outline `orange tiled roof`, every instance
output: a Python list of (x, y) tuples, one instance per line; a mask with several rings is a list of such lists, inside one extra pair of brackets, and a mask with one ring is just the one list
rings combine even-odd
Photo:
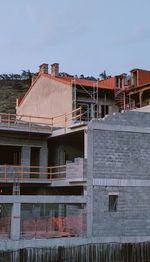
[(106, 89), (114, 90), (115, 86), (115, 77), (111, 77), (111, 78), (104, 80), (93, 80), (85, 79), (75, 78), (71, 76), (62, 76), (54, 77), (48, 74), (43, 74), (43, 76), (47, 77), (53, 80), (61, 82), (67, 84), (71, 85), (74, 80), (74, 82), (77, 86), (78, 85), (89, 87), (93, 87), (98, 86), (99, 88)]
[(108, 79), (104, 80), (91, 80), (85, 79), (75, 78), (72, 76), (55, 76), (57, 77), (52, 76), (49, 74), (39, 74), (36, 79), (30, 87), (26, 93), (23, 97), (19, 97), (18, 100), (18, 105), (20, 105), (27, 96), (28, 94), (31, 90), (39, 78), (42, 76), (50, 79), (56, 81), (66, 84), (70, 86), (73, 82), (73, 80), (75, 84), (78, 85), (89, 87), (97, 87), (101, 89), (114, 90), (115, 86), (115, 77), (112, 77)]

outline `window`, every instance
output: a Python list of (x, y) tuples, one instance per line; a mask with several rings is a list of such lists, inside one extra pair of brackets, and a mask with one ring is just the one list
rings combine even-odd
[(123, 83), (123, 79), (121, 77), (120, 75), (120, 77), (116, 77), (116, 87), (118, 88), (122, 88)]
[(109, 106), (107, 105), (101, 105), (101, 118), (105, 117), (104, 116), (109, 114)]
[(20, 165), (21, 163), (21, 147), (17, 146), (0, 145), (0, 165)]
[(118, 195), (110, 194), (109, 197), (109, 212), (117, 212), (118, 199)]
[(136, 86), (137, 86), (137, 72), (133, 72), (133, 85)]

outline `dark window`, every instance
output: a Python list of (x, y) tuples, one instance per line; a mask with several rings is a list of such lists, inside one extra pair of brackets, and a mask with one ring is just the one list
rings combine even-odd
[(119, 87), (119, 80), (117, 76), (116, 79), (116, 87)]
[(137, 72), (134, 72), (133, 75), (133, 82), (134, 86), (137, 86)]
[(31, 153), (30, 160), (31, 166), (39, 166), (40, 160), (40, 148), (36, 148), (35, 146), (35, 148), (31, 147)]
[(118, 199), (118, 195), (109, 195), (109, 212), (116, 212), (117, 210)]
[(117, 77), (116, 80), (116, 87), (118, 88), (122, 88), (123, 84), (123, 79), (121, 77)]
[(0, 165), (20, 165), (21, 163), (21, 147), (13, 146), (4, 146), (0, 145)]
[(104, 116), (109, 114), (109, 106), (107, 105), (101, 105), (101, 118), (105, 117)]

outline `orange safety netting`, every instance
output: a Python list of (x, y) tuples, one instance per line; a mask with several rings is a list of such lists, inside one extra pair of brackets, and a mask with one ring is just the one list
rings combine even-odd
[(26, 219), (22, 220), (21, 227), (22, 236), (25, 237), (37, 237), (41, 238), (41, 237), (45, 238), (58, 237), (82, 235), (85, 232), (86, 228), (86, 217), (82, 215), (70, 215), (72, 216), (64, 217), (61, 216), (57, 217), (40, 218), (36, 219)]
[(10, 222), (10, 217), (0, 217), (0, 236), (4, 236), (9, 237), (10, 233), (10, 226), (11, 220)]

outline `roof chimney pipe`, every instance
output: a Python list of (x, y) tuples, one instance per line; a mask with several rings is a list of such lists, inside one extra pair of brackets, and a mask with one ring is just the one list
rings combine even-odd
[(39, 67), (39, 73), (42, 74), (48, 74), (48, 64), (43, 63), (43, 65), (42, 63)]
[(54, 77), (59, 75), (59, 64), (57, 63), (53, 63), (55, 64), (51, 64), (51, 76), (55, 76)]

